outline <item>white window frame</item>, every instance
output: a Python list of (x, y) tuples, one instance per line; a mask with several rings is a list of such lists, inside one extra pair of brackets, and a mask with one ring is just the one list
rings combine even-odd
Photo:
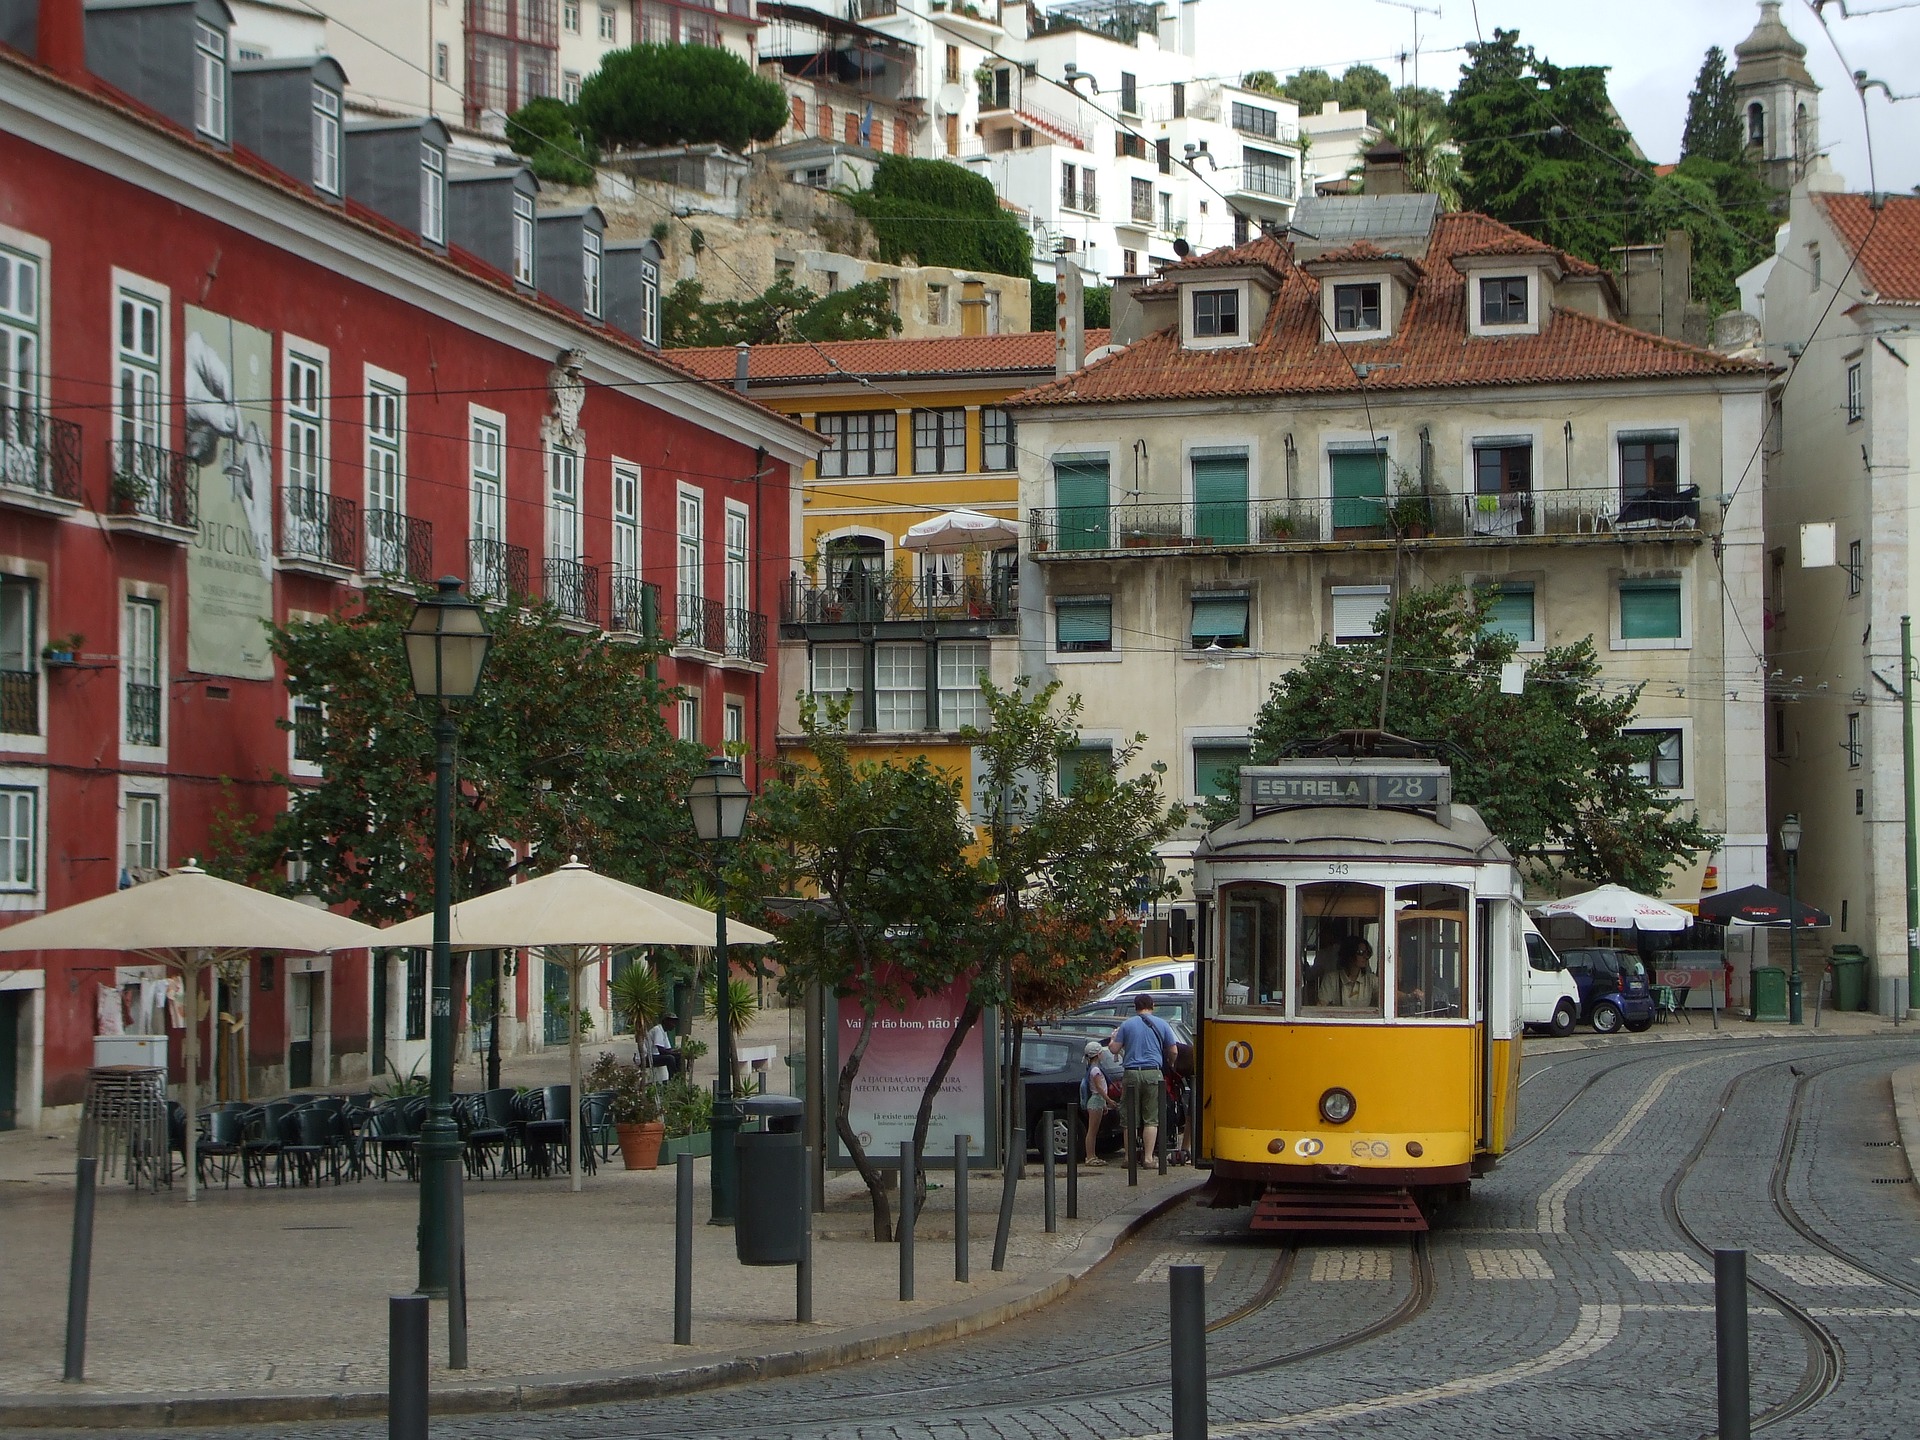
[(312, 87), (313, 124), (313, 182), (316, 189), (336, 197), (341, 194), (341, 96), (329, 87), (317, 84)]
[(743, 699), (727, 696), (723, 703), (723, 744), (727, 746), (744, 746), (747, 742), (746, 719), (746, 706)]
[[(0, 248), (17, 275), (31, 268), (32, 311), (16, 303), (0, 313), (0, 408), (17, 407), (35, 413), (44, 411), (47, 392), (47, 349), (50, 246), (37, 238), (0, 225)], [(19, 349), (23, 342), (31, 356), (26, 389), (14, 384)]]
[[(1610, 649), (1616, 651), (1653, 650), (1680, 650), (1692, 648), (1693, 588), (1690, 573), (1667, 571), (1636, 573), (1616, 571), (1609, 580), (1609, 601)], [(1681, 637), (1626, 638), (1622, 636), (1622, 620), (1620, 598), (1622, 584), (1638, 582), (1672, 583), (1679, 586)]]
[(506, 542), (506, 496), (507, 420), (504, 413), (470, 403), (467, 418), (469, 493), (469, 533), (472, 539)]
[(1657, 792), (1670, 799), (1686, 800), (1694, 798), (1694, 778), (1697, 755), (1694, 744), (1693, 721), (1691, 717), (1669, 717), (1645, 715), (1636, 715), (1631, 723), (1623, 728), (1628, 733), (1652, 731), (1663, 732), (1678, 732), (1680, 737), (1682, 781), (1680, 786), (1671, 788), (1655, 786)]
[(1206, 803), (1207, 798), (1198, 793), (1197, 779), (1196, 750), (1214, 743), (1231, 743), (1251, 747), (1251, 732), (1246, 726), (1186, 726), (1182, 733), (1182, 752), (1185, 762), (1185, 777), (1181, 786), (1185, 803), (1192, 807)]
[[(834, 642), (810, 646), (807, 658), (807, 691), (809, 695), (850, 700), (851, 706), (847, 720), (847, 729), (856, 732), (864, 727), (868, 701), (865, 684), (866, 670), (865, 646), (857, 642)], [(850, 659), (852, 667), (852, 683), (836, 687), (834, 681)], [(822, 684), (823, 667), (827, 676), (826, 686)], [(822, 667), (822, 656), (830, 663)]]
[(1341, 600), (1359, 600), (1369, 597), (1377, 597), (1380, 603), (1374, 609), (1375, 616), (1391, 602), (1393, 586), (1387, 584), (1335, 584), (1328, 587), (1328, 601), (1326, 638), (1336, 645), (1362, 643), (1379, 637), (1380, 632), (1375, 630), (1364, 633), (1341, 634), (1337, 618)]
[(518, 284), (533, 288), (537, 277), (536, 209), (533, 197), (515, 192), (512, 201), (512, 253), (513, 279)]
[[(330, 355), (328, 349), (285, 333), (281, 345), (283, 472), (277, 554), (332, 560), (327, 517), (323, 513), (330, 490), (330, 386)], [(295, 491), (310, 495), (312, 503), (303, 507), (295, 505)], [(301, 383), (303, 372), (312, 376), (311, 385)], [(322, 534), (316, 539), (311, 528), (294, 528), (319, 526)], [(306, 391), (311, 390), (311, 403), (306, 403)]]
[[(1342, 343), (1388, 338), (1393, 332), (1395, 292), (1393, 275), (1387, 272), (1332, 275), (1324, 277), (1321, 285), (1322, 339), (1332, 336)], [(1344, 330), (1336, 328), (1336, 292), (1339, 287), (1373, 284), (1380, 286), (1380, 324), (1376, 328)]]
[[(363, 370), (362, 407), (364, 483), (363, 512), (364, 543), (369, 551), (376, 549), (372, 530), (364, 526), (364, 517), (381, 510), (403, 518), (407, 513), (407, 391), (405, 377), (367, 365)], [(398, 541), (400, 550), (397, 564), (376, 564), (374, 554), (363, 555), (363, 568), (369, 573), (403, 573), (406, 566), (405, 544)], [(392, 504), (375, 504), (379, 479), (387, 474), (383, 461), (392, 459)], [(376, 401), (390, 398), (394, 401), (392, 432), (375, 424)]]
[(424, 139), (421, 143), (421, 209), (420, 232), (423, 240), (436, 245), (445, 244), (446, 186), (446, 151)]
[(751, 612), (752, 605), (750, 509), (745, 503), (730, 499), (725, 502), (723, 525), (723, 597), (726, 611)]
[[(155, 871), (166, 870), (168, 863), (168, 816), (166, 777), (156, 775), (123, 782), (120, 788), (118, 812), (119, 850), (119, 870), (123, 875), (137, 868)], [(153, 825), (151, 863), (135, 867), (131, 852), (136, 843), (145, 843), (135, 832), (137, 817), (150, 815)]]
[[(287, 743), (288, 775), (297, 778), (324, 778), (324, 767), (320, 764), (297, 755), (298, 736), (296, 731), (288, 730)], [(303, 705), (303, 698), (288, 691), (286, 695), (286, 717), (289, 722), (297, 722), (298, 711), (303, 708), (319, 708), (324, 726), (327, 707), (309, 702)], [(288, 614), (288, 622), (317, 621), (326, 617), (318, 613), (290, 610)]]
[(1849, 425), (1857, 423), (1864, 419), (1864, 389), (1865, 381), (1863, 352), (1856, 352), (1845, 359), (1844, 414)]
[(614, 455), (610, 464), (612, 531), (610, 558), (614, 575), (640, 579), (643, 565), (643, 534), (640, 508), (644, 469), (637, 463)]
[[(1468, 318), (1470, 336), (1493, 337), (1540, 333), (1541, 325), (1541, 306), (1542, 300), (1539, 270), (1529, 267), (1517, 273), (1509, 270), (1476, 268), (1469, 272)], [(1527, 318), (1519, 322), (1485, 323), (1482, 318), (1481, 299), (1481, 284), (1486, 281), (1525, 279)]]
[[(165, 764), (170, 734), (169, 676), (170, 598), (166, 587), (139, 581), (122, 580), (117, 623), (120, 635), (121, 670), (118, 687), (118, 719), (119, 755), (124, 762)], [(135, 682), (132, 672), (137, 656), (132, 605), (141, 601), (156, 607), (152, 668), (153, 683), (158, 690), (159, 744), (143, 745), (128, 741), (128, 686)]]
[[(676, 607), (675, 612), (675, 636), (682, 637), (688, 629), (698, 603), (706, 599), (705, 570), (705, 511), (703, 490), (682, 484), (676, 490), (675, 542), (674, 561)], [(688, 517), (692, 517), (693, 529), (688, 528)], [(687, 646), (686, 639), (680, 639), (679, 644)], [(697, 638), (704, 640), (704, 629)]]
[(1332, 462), (1335, 454), (1378, 453), (1383, 457), (1387, 502), (1391, 506), (1394, 493), (1395, 467), (1399, 457), (1395, 447), (1396, 433), (1382, 429), (1371, 433), (1363, 430), (1324, 430), (1318, 436), (1319, 500), (1330, 507), (1335, 499), (1332, 489)]
[(195, 130), (223, 144), (229, 139), (228, 124), (229, 113), (228, 96), (228, 35), (196, 19), (195, 23), (194, 92)]
[[(128, 428), (151, 435), (151, 440), (136, 436), (136, 443), (152, 444), (163, 449), (171, 448), (169, 374), (171, 349), (169, 288), (116, 267), (113, 271), (109, 323), (114, 355), (112, 377), (113, 437), (117, 445)], [(127, 350), (121, 343), (121, 307), (128, 302), (152, 307), (157, 315), (155, 354), (150, 357), (140, 350)], [(153, 416), (130, 415), (123, 402), (124, 379), (129, 375), (150, 377), (154, 383)]]
[[(966, 410), (964, 406), (941, 406), (937, 407), (917, 407), (910, 413), (913, 446), (912, 473), (916, 475), (963, 474), (967, 472), (967, 433)], [(932, 434), (933, 444), (922, 445), (923, 416)], [(958, 417), (958, 451), (950, 438), (956, 413)], [(922, 464), (923, 451), (927, 456), (927, 464)]]
[(0, 792), (11, 806), (12, 795), (5, 792), (29, 792), (32, 797), (32, 851), (29, 867), (31, 875), (27, 882), (12, 881), (12, 854), (0, 855), (0, 913), (19, 913), (40, 911), (46, 909), (47, 773), (44, 769), (16, 766), (0, 766)]
[[(938, 712), (932, 719), (937, 730), (952, 732), (970, 724), (981, 729), (988, 728), (991, 718), (980, 682), (980, 672), (991, 672), (993, 648), (989, 641), (972, 639), (940, 640), (937, 649), (935, 684)], [(963, 648), (979, 652), (983, 662), (962, 674), (953, 667), (949, 657)], [(956, 712), (949, 718), (947, 699), (948, 694), (972, 696), (966, 705), (969, 715), (964, 717)]]
[(23, 639), (25, 652), (22, 656), (36, 675), (38, 728), (36, 732), (5, 732), (5, 750), (17, 754), (45, 754), (47, 749), (49, 696), (47, 667), (40, 657), (48, 642), (47, 615), (48, 574), (46, 563), (17, 556), (0, 556), (0, 573), (10, 579), (32, 587), (30, 627)]
[(546, 451), (544, 469), (545, 478), (546, 544), (543, 554), (545, 559), (579, 562), (583, 552), (584, 498), (582, 491), (585, 445), (583, 436), (578, 447), (550, 444)]
[(1847, 756), (1847, 769), (1858, 769), (1862, 767), (1864, 755), (1864, 730), (1862, 713), (1858, 711), (1847, 712), (1845, 723), (1845, 739), (1843, 746)]
[(642, 314), (640, 339), (651, 345), (658, 346), (660, 342), (660, 296), (658, 267), (651, 261), (643, 261), (640, 267), (641, 275), (641, 300)]
[[(1252, 327), (1249, 286), (1245, 280), (1232, 281), (1196, 281), (1182, 286), (1180, 313), (1183, 348), (1197, 350), (1209, 350), (1231, 348), (1245, 348), (1253, 344), (1249, 334)], [(1202, 291), (1209, 294), (1226, 291), (1236, 293), (1238, 334), (1224, 336), (1202, 336), (1198, 334), (1194, 311), (1195, 302)]]
[(602, 0), (598, 8), (598, 37), (601, 42), (607, 44), (617, 44), (618, 34), (618, 23), (617, 10), (615, 6)]
[(1530, 586), (1533, 594), (1534, 640), (1517, 642), (1517, 654), (1542, 653), (1547, 648), (1543, 598), (1545, 591), (1544, 572), (1529, 572), (1522, 574), (1479, 575), (1470, 577), (1469, 583), (1476, 589), (1490, 589), (1505, 586)]
[(700, 717), (700, 700), (698, 695), (689, 694), (679, 697), (677, 708), (677, 726), (679, 739), (694, 743), (700, 743), (699, 727)]
[(1623, 478), (1620, 451), (1620, 435), (1672, 430), (1677, 436), (1675, 493), (1684, 493), (1691, 485), (1691, 438), (1689, 422), (1683, 418), (1665, 417), (1653, 417), (1631, 421), (1615, 420), (1607, 424), (1607, 459), (1609, 484), (1614, 502), (1619, 503), (1623, 495)]
[(568, 34), (580, 34), (580, 10), (581, 0), (562, 0), (561, 10), (562, 28)]
[[(920, 640), (878, 641), (874, 646), (874, 680), (871, 701), (873, 729), (882, 733), (921, 733), (927, 731), (929, 718), (926, 712), (926, 689), (927, 643)], [(906, 658), (909, 653), (918, 653), (918, 685), (883, 685), (883, 651), (885, 661), (892, 662)], [(918, 723), (896, 724), (894, 715), (883, 712), (883, 696), (911, 696), (905, 703), (908, 721), (917, 713)]]
[(583, 315), (596, 320), (602, 316), (602, 295), (604, 244), (601, 234), (587, 228), (583, 233), (582, 253), (583, 279), (582, 303)]
[[(979, 407), (981, 440), (981, 471), (991, 473), (1016, 472), (1018, 468), (1018, 422), (1012, 412), (1003, 406), (988, 405)], [(1006, 426), (1007, 441), (1002, 442), (989, 442), (988, 437), (988, 412), (995, 412), (1003, 418)], [(991, 464), (991, 452), (993, 448), (1005, 449), (1004, 465)]]

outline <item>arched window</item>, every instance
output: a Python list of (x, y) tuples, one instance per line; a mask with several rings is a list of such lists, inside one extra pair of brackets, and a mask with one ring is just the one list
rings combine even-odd
[(1757, 101), (1749, 105), (1747, 113), (1747, 144), (1753, 147), (1764, 148), (1766, 140), (1766, 124), (1764, 107)]
[(886, 544), (880, 537), (853, 535), (829, 538), (823, 545), (827, 585), (829, 589), (867, 584), (886, 572)]

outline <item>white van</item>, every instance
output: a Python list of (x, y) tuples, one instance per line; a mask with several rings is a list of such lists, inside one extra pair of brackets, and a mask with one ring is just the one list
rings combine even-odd
[(1565, 969), (1562, 962), (1529, 918), (1523, 917), (1524, 937), (1528, 960), (1523, 997), (1523, 1020), (1526, 1028), (1543, 1030), (1557, 1038), (1571, 1034), (1576, 1026), (1580, 1008), (1579, 992), (1573, 977)]
[(1192, 991), (1195, 986), (1195, 959), (1191, 956), (1181, 958), (1158, 956), (1132, 963), (1125, 975), (1114, 981), (1094, 998), (1098, 1000), (1109, 1000), (1148, 990)]

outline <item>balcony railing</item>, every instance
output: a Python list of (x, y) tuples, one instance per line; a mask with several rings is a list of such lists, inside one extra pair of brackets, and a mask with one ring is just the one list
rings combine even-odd
[(726, 607), (721, 601), (683, 595), (678, 600), (676, 643), (683, 646), (754, 663), (765, 663), (767, 652), (767, 616), (744, 609)]
[(489, 539), (472, 539), (468, 541), (469, 559), (468, 591), (474, 598), (499, 601), (528, 593), (530, 576), (529, 553), (525, 547), (509, 545), (501, 541)]
[(324, 712), (321, 706), (308, 704), (296, 704), (293, 719), (293, 758), (298, 761), (317, 764), (324, 760)]
[(199, 522), (197, 476), (187, 457), (156, 445), (121, 440), (112, 442), (110, 450), (111, 475), (108, 510), (111, 515), (143, 519), (180, 529), (197, 530)]
[(432, 526), (430, 522), (385, 509), (365, 510), (365, 573), (390, 579), (408, 580), (418, 584), (431, 584), (433, 567)]
[(39, 672), (31, 670), (2, 670), (0, 674), (0, 731), (16, 735), (36, 735), (40, 733), (39, 716)]
[(982, 620), (1013, 622), (1019, 618), (1015, 575), (1010, 571), (996, 576), (924, 576), (912, 578), (890, 574), (850, 576), (830, 585), (819, 585), (799, 575), (790, 576), (782, 601), (781, 622), (787, 626), (893, 621)]
[(357, 570), (359, 566), (360, 542), (359, 505), (355, 500), (304, 487), (288, 486), (280, 490), (280, 557), (283, 561), (308, 563)]
[(129, 682), (126, 686), (126, 741), (130, 744), (146, 746), (158, 746), (161, 742), (160, 686)]
[(31, 410), (0, 408), (0, 486), (16, 491), (78, 504), (82, 499), (79, 425)]
[(571, 558), (549, 557), (543, 562), (542, 592), (552, 605), (563, 615), (575, 620), (597, 625), (599, 617), (598, 567)]
[(1698, 488), (1690, 487), (1676, 493), (1623, 495), (1616, 489), (1545, 490), (1501, 495), (1466, 495), (1443, 491), (1422, 495), (1205, 503), (1147, 503), (1030, 509), (1028, 542), (1032, 551), (1105, 552), (1121, 550), (1328, 543), (1372, 539), (1512, 539), (1580, 535), (1630, 537), (1698, 531), (1700, 521)]
[(653, 638), (659, 634), (659, 586), (628, 572), (614, 571), (610, 577), (611, 604), (608, 629)]

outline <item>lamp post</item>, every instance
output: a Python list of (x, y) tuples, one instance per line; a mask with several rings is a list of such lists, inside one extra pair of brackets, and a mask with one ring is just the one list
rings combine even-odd
[(443, 576), (433, 596), (419, 601), (403, 635), (415, 695), (436, 707), (434, 914), (430, 1020), (430, 1104), (420, 1141), (420, 1218), (418, 1236), (418, 1293), (444, 1298), (451, 1273), (450, 1238), (454, 1233), (450, 1211), (452, 1194), (445, 1167), (460, 1160), (461, 1147), (452, 1113), (453, 1026), (450, 966), (450, 916), (452, 881), (452, 778), (456, 733), (454, 709), (474, 696), (491, 642), (482, 609), (462, 594), (460, 580)]
[(1780, 825), (1779, 838), (1787, 865), (1789, 892), (1788, 930), (1790, 967), (1788, 985), (1789, 1023), (1795, 1025), (1803, 1024), (1803, 988), (1797, 950), (1797, 857), (1802, 837), (1802, 826), (1796, 813), (1789, 813)]
[[(726, 933), (725, 856), (715, 869), (717, 978), (716, 983), (717, 1056), (719, 1072), (711, 1120), (712, 1146), (710, 1169), (712, 1224), (732, 1224), (736, 1218), (737, 1182), (735, 1139), (740, 1124), (733, 1093), (734, 1052), (729, 1000), (730, 970)], [(696, 832), (702, 841), (737, 841), (743, 831), (751, 798), (737, 765), (720, 756), (710, 758), (707, 770), (689, 784), (687, 800)]]

